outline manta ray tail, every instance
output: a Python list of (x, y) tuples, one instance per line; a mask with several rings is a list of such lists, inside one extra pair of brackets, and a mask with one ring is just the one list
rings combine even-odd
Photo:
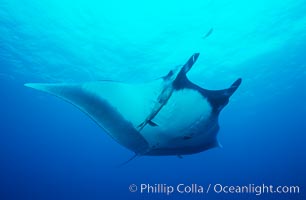
[(139, 156), (139, 155), (135, 153), (135, 155), (134, 155), (130, 158), (117, 166), (117, 167), (121, 167), (125, 165), (126, 165)]

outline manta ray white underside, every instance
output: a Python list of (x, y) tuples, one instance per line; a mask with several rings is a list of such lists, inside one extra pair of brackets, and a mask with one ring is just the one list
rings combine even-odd
[(26, 86), (52, 94), (69, 102), (77, 107), (88, 115), (114, 139), (120, 144), (133, 151), (138, 155), (180, 155), (191, 154), (199, 152), (218, 146), (218, 142), (216, 136), (219, 128), (218, 121), (218, 116), (221, 110), (228, 102), (229, 98), (240, 85), (241, 78), (234, 82), (230, 88), (222, 90), (206, 90), (190, 82), (186, 76), (186, 74), (191, 68), (200, 54), (196, 53), (179, 69), (171, 70), (166, 76), (147, 83), (133, 84), (111, 81), (99, 81), (76, 84), (60, 83), (62, 84), (47, 84), (29, 83), (24, 85)]

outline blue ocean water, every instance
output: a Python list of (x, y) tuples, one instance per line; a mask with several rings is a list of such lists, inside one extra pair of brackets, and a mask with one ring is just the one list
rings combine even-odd
[[(306, 173), (306, 149), (305, 145), (306, 121), (306, 2), (302, 0), (264, 1), (206, 1), (192, 0), (187, 2), (169, 1), (131, 1), (63, 0), (28, 1), (0, 0), (0, 7), (0, 144), (0, 199), (161, 199), (305, 199)], [(164, 75), (175, 66), (182, 64), (195, 52), (201, 52), (199, 59), (188, 75), (189, 79), (207, 89), (225, 89), (239, 76), (244, 80), (220, 116), (219, 142), (224, 146), (180, 159), (174, 156), (158, 157), (143, 156), (122, 167), (117, 166), (134, 154), (118, 144), (106, 134), (88, 117), (73, 106), (55, 97), (26, 88), (23, 84), (29, 82), (77, 82), (109, 79), (128, 82), (139, 82), (151, 80)], [(249, 185), (300, 186), (300, 194), (232, 194), (211, 192), (202, 194), (198, 193), (173, 194), (129, 192), (129, 186), (135, 183), (139, 190), (140, 184), (175, 186), (181, 183), (187, 185), (196, 184), (205, 186), (220, 184), (226, 186)], [(204, 37), (211, 30), (211, 35)]]

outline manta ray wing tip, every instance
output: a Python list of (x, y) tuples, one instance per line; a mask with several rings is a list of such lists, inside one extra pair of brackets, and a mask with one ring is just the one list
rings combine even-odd
[(27, 87), (32, 87), (33, 83), (25, 83), (24, 86)]
[(27, 87), (42, 91), (46, 91), (46, 85), (48, 84), (33, 83), (25, 83), (24, 86)]

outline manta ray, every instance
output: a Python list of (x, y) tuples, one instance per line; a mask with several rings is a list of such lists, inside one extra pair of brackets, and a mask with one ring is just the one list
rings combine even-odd
[(205, 89), (191, 82), (186, 75), (199, 57), (199, 53), (194, 53), (184, 65), (177, 67), (164, 76), (150, 82), (140, 83), (128, 83), (112, 81), (98, 81), (79, 83), (57, 83), (53, 84), (35, 83), (27, 83), (25, 86), (49, 93), (58, 97), (72, 104), (88, 115), (92, 119), (109, 135), (116, 141), (123, 146), (132, 151), (137, 155), (153, 155), (157, 156), (166, 155), (175, 155), (179, 156), (197, 153), (219, 146), (217, 135), (219, 129), (218, 118), (220, 111), (228, 104), (230, 96), (234, 93), (241, 83), (241, 78), (237, 79), (229, 88), (220, 90), (211, 90)]

